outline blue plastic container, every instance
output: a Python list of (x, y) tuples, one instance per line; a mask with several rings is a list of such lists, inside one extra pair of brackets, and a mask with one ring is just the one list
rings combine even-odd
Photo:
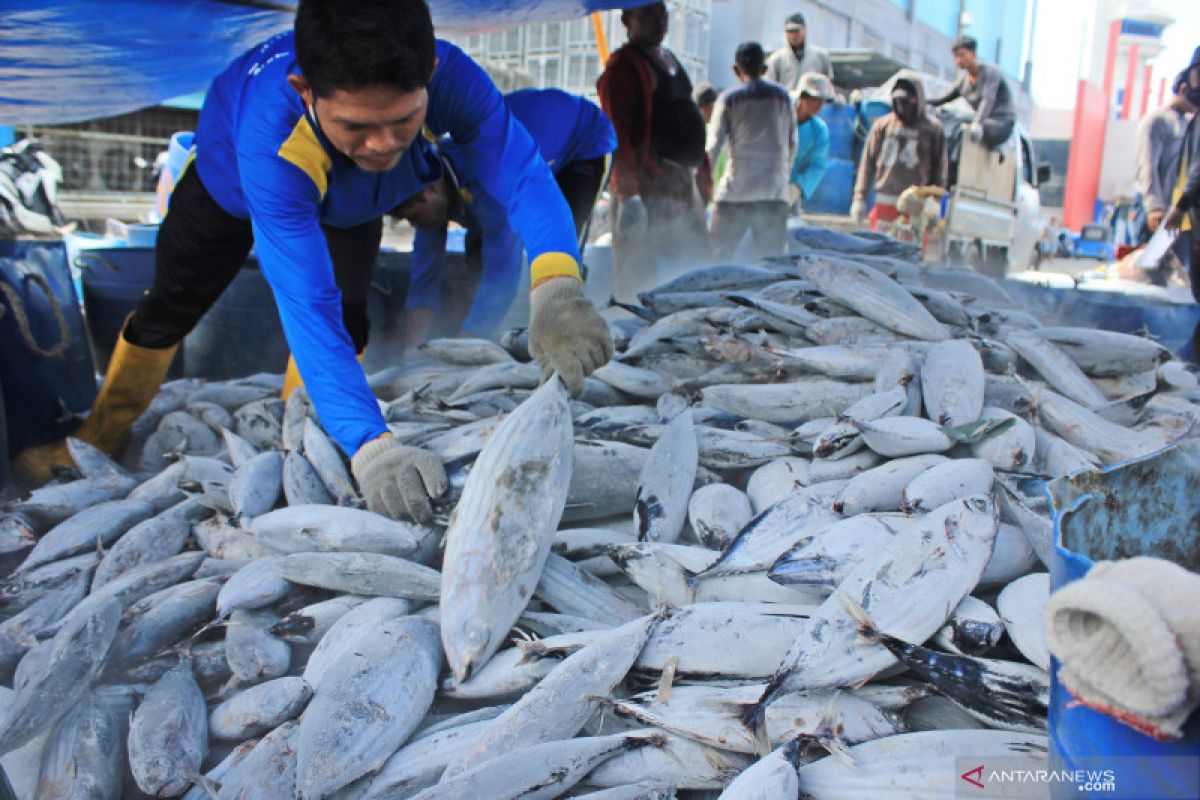
[[(1055, 552), (1051, 572), (1052, 591), (1083, 577), (1095, 561), (1120, 559), (1143, 555), (1166, 558), (1194, 571), (1200, 568), (1200, 537), (1196, 537), (1200, 513), (1200, 443), (1193, 441), (1100, 471), (1088, 471), (1050, 481), (1046, 488), (1055, 512)], [(1077, 704), (1058, 679), (1059, 662), (1053, 658), (1050, 709), (1051, 770), (1096, 769), (1121, 763), (1117, 778), (1118, 792), (1090, 795), (1069, 784), (1056, 784), (1055, 799), (1082, 797), (1172, 798), (1189, 796), (1186, 787), (1196, 787), (1200, 753), (1200, 713), (1190, 716), (1182, 741), (1161, 743), (1106, 715)]]
[(848, 213), (852, 199), (854, 176), (854, 163), (847, 160), (830, 158), (825, 174), (812, 196), (803, 202), (804, 213), (844, 215)]
[[(5, 411), (8, 448), (14, 454), (29, 446), (45, 443), (66, 436), (76, 425), (72, 415), (88, 412), (96, 393), (96, 381), (84, 323), (79, 309), (63, 241), (0, 240), (0, 282), (6, 287), (0, 303), (4, 310), (0, 322), (0, 383), (5, 389)], [(28, 321), (28, 332), (18, 323), (21, 315)]]
[(104, 374), (125, 319), (152, 283), (154, 274), (154, 250), (150, 248), (121, 248), (83, 250), (75, 256), (74, 264), (81, 273), (82, 294), (88, 329), (97, 370)]
[(182, 347), (184, 375), (212, 380), (225, 380), (263, 372), (282, 373), (286, 367), (289, 351), (271, 289), (258, 268), (256, 259), (251, 258), (217, 301), (185, 339)]
[(853, 155), (855, 132), (855, 123), (858, 112), (854, 105), (835, 103), (825, 103), (819, 116), (826, 123), (830, 137), (829, 158), (834, 159), (850, 160)]

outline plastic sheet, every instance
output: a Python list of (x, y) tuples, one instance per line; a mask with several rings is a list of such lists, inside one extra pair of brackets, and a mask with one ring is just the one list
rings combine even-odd
[[(205, 89), (210, 81), (234, 57), (260, 41), (291, 27), (295, 1), (226, 0), (6, 0), (0, 23), (0, 125), (55, 124), (112, 116), (151, 106), (171, 98)], [(429, 0), (438, 30), (493, 30), (529, 22), (573, 19), (593, 11), (642, 5), (649, 0)]]

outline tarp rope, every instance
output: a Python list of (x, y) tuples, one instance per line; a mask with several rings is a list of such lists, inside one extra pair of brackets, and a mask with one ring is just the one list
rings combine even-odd
[(0, 283), (0, 288), (13, 312), (21, 336), (29, 350), (43, 358), (59, 358), (65, 353), (70, 343), (70, 332), (66, 316), (58, 300), (44, 276), (35, 274), (25, 276), (25, 279), (31, 281), (44, 292), (49, 300), (59, 334), (59, 342), (54, 346), (47, 349), (40, 346), (34, 337), (27, 312), (20, 296), (14, 287), (6, 283)]

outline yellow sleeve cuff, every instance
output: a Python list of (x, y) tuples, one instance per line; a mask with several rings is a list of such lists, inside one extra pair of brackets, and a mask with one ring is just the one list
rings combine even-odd
[(531, 265), (531, 289), (552, 278), (565, 277), (571, 277), (582, 281), (578, 264), (576, 260), (568, 254), (560, 252), (547, 252), (535, 258)]

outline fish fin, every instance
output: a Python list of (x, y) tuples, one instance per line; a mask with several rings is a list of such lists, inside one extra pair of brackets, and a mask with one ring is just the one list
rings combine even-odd
[(835, 735), (831, 734), (820, 733), (815, 738), (816, 742), (822, 747), (830, 753), (830, 755), (848, 766), (853, 767), (857, 765), (847, 745)]
[(674, 679), (679, 659), (677, 655), (672, 655), (667, 659), (661, 674), (657, 696), (657, 702), (664, 703), (670, 700), (671, 693)]
[(880, 632), (868, 613), (857, 601), (840, 591), (835, 592), (851, 619), (855, 623), (860, 640), (868, 642), (877, 642), (880, 636)]
[(192, 773), (186, 776), (192, 783), (203, 791), (213, 800), (217, 799), (221, 786), (217, 782), (199, 773)]
[(521, 643), (532, 643), (538, 641), (540, 637), (533, 632), (522, 629), (518, 627), (512, 628), (514, 635), (510, 640), (513, 645), (519, 647)]
[(683, 576), (687, 589), (687, 598), (689, 603), (695, 602), (695, 597), (702, 573), (694, 572), (686, 568), (681, 568)]

